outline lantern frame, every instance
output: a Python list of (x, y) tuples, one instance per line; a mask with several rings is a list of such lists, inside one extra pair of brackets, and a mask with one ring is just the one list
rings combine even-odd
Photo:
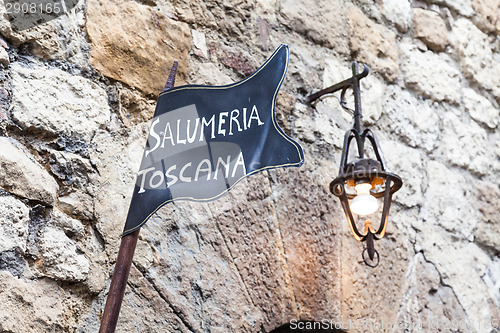
[[(397, 175), (388, 171), (379, 143), (373, 131), (369, 128), (362, 128), (361, 120), (362, 118), (360, 88), (359, 81), (368, 75), (369, 69), (365, 64), (362, 72), (358, 74), (358, 64), (355, 60), (352, 65), (352, 77), (348, 79), (306, 97), (306, 102), (311, 103), (326, 94), (341, 90), (340, 103), (343, 109), (353, 115), (354, 122), (353, 127), (345, 133), (343, 146), (338, 176), (330, 184), (330, 192), (339, 198), (352, 232), (356, 240), (362, 242), (366, 241), (367, 245), (362, 254), (364, 262), (371, 267), (378, 266), (379, 256), (374, 247), (374, 240), (379, 240), (385, 235), (390, 207), (392, 200), (392, 195), (402, 187), (402, 179)], [(383, 203), (381, 219), (377, 230), (374, 229), (370, 220), (364, 220), (364, 232), (359, 231), (356, 221), (350, 207), (349, 201), (357, 195), (347, 191), (359, 183), (370, 183), (372, 187), (369, 194), (377, 198), (383, 198)], [(348, 89), (353, 89), (355, 110), (348, 109), (345, 98), (345, 94)], [(358, 159), (351, 161), (349, 157), (350, 147), (353, 140), (357, 143)], [(365, 157), (366, 139), (371, 145), (376, 159)], [(371, 262), (366, 261), (365, 252), (367, 252)], [(375, 254), (377, 259), (374, 264)]]

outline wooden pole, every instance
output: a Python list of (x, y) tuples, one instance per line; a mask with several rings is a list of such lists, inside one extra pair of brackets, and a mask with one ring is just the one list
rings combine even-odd
[(100, 327), (99, 333), (114, 333), (116, 328), (117, 323), (121, 306), (123, 300), (129, 274), (140, 230), (140, 228), (134, 232), (125, 236), (122, 238), (112, 279)]
[[(100, 327), (99, 333), (114, 333), (116, 328), (121, 306), (123, 300), (133, 258), (139, 235), (140, 229), (122, 237), (122, 238), (112, 279)], [(175, 84), (175, 78), (178, 64), (175, 60), (171, 70), (164, 91), (173, 88)]]

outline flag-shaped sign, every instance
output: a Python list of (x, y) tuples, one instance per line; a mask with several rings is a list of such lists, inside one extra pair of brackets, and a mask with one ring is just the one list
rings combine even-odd
[(125, 226), (124, 235), (131, 233), (141, 227), (159, 208), (168, 203), (181, 200), (200, 201), (208, 201), (216, 199), (228, 192), (234, 185), (247, 176), (267, 169), (302, 165), (304, 161), (303, 151), (299, 144), (286, 135), (277, 123), (275, 113), (276, 98), (286, 73), (289, 56), (288, 46), (282, 44), (267, 61), (253, 74), (240, 82), (224, 86), (211, 86), (189, 85), (173, 88), (160, 94), (144, 152)]

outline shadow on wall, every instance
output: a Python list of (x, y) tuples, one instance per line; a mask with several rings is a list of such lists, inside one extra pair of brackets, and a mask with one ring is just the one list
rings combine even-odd
[(292, 322), (282, 325), (269, 333), (346, 333), (348, 332), (340, 329), (332, 328), (325, 328), (325, 324), (320, 322), (306, 321), (296, 321)]

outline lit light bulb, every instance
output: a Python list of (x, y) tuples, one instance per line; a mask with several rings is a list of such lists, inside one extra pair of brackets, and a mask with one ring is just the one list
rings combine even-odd
[(355, 189), (358, 195), (350, 202), (350, 207), (353, 213), (359, 215), (369, 215), (375, 212), (378, 208), (378, 204), (377, 199), (370, 194), (371, 184), (369, 183), (356, 184)]

